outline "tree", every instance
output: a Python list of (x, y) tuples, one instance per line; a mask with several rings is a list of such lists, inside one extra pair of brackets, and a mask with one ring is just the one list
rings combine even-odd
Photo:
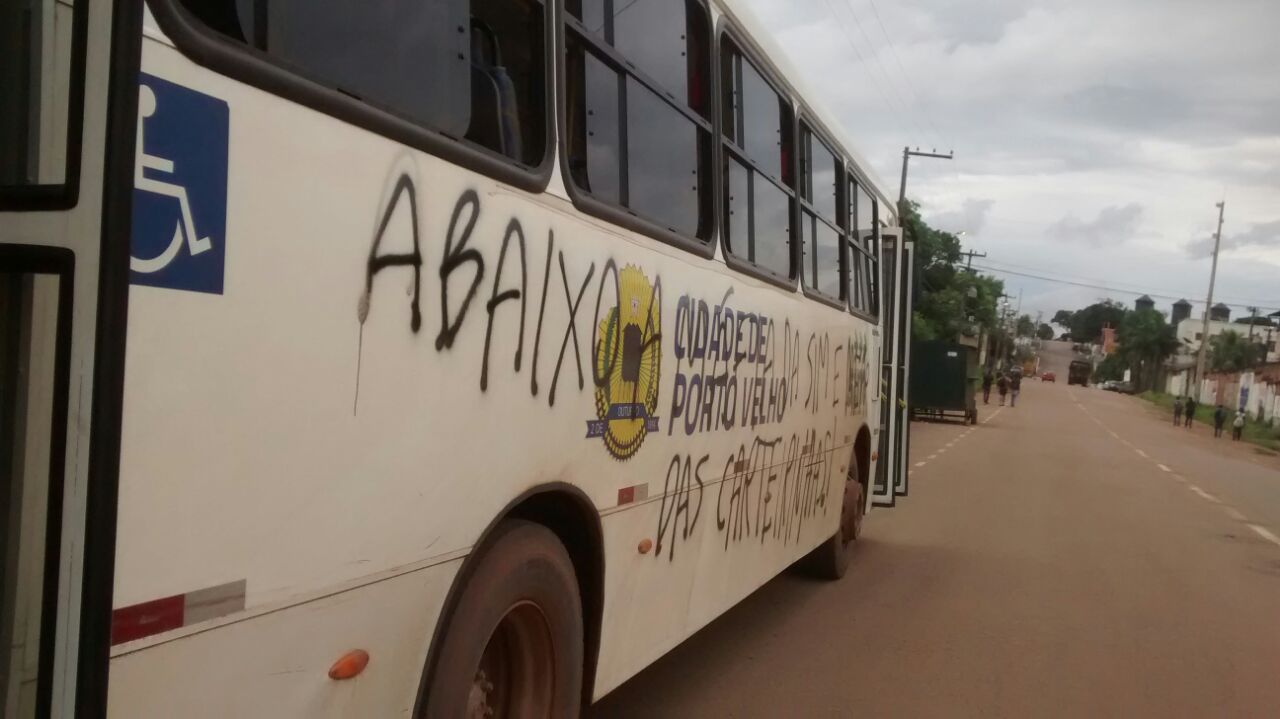
[(1232, 330), (1226, 330), (1218, 335), (1210, 338), (1209, 367), (1211, 371), (1220, 372), (1233, 372), (1240, 371), (1252, 366), (1259, 354), (1257, 345), (1249, 345), (1245, 336)]
[(1048, 324), (1043, 323), (1036, 329), (1036, 337), (1041, 340), (1047, 341), (1053, 339), (1055, 335), (1054, 329)]
[(1097, 366), (1092, 375), (1093, 381), (1098, 382), (1113, 380), (1123, 380), (1124, 370), (1128, 368), (1122, 356), (1117, 353), (1113, 353), (1102, 360)]
[(1128, 311), (1123, 305), (1117, 302), (1108, 299), (1088, 306), (1073, 313), (1068, 324), (1073, 340), (1077, 342), (1095, 342), (1099, 340), (1104, 326), (1119, 327)]
[(1069, 328), (1071, 325), (1071, 321), (1073, 312), (1066, 310), (1058, 310), (1054, 315), (1051, 322), (1065, 328)]
[(996, 303), (1003, 292), (1003, 282), (994, 278), (964, 271), (956, 267), (960, 258), (960, 241), (956, 235), (934, 229), (920, 218), (917, 203), (909, 203), (903, 223), (915, 243), (920, 292), (913, 315), (913, 338), (917, 340), (940, 339), (953, 339), (962, 335), (972, 335), (984, 329), (991, 330), (997, 323)]
[(1015, 329), (1016, 335), (1020, 337), (1033, 337), (1037, 329), (1035, 323), (1029, 315), (1025, 314), (1017, 318)]
[(1175, 328), (1168, 323), (1160, 312), (1151, 308), (1126, 313), (1118, 328), (1117, 335), (1120, 348), (1118, 354), (1131, 370), (1134, 385), (1139, 389), (1153, 389), (1161, 364), (1179, 347)]

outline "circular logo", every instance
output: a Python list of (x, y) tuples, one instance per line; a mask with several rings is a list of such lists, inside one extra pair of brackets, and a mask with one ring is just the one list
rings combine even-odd
[(627, 460), (638, 451), (648, 433), (658, 431), (657, 407), (661, 356), (660, 338), (661, 316), (659, 295), (642, 271), (628, 264), (618, 275), (618, 304), (600, 320), (595, 360), (595, 376), (604, 381), (598, 381), (595, 393), (597, 421), (590, 424), (589, 436), (601, 436), (610, 454), (618, 460)]

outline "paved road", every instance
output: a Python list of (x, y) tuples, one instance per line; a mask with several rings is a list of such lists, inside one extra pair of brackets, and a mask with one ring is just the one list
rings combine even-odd
[(782, 575), (611, 695), (593, 712), (597, 717), (958, 716), (1168, 717), (1280, 716), (1280, 505), (1280, 460), (1213, 437), (1207, 429), (1183, 430), (1141, 400), (1086, 388), (1026, 381), (1018, 408), (983, 407), (981, 426), (914, 424), (912, 492), (896, 509), (872, 513), (849, 574), (835, 585)]

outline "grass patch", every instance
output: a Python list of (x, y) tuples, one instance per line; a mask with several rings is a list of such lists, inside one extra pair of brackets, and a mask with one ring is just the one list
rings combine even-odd
[[(1276, 426), (1269, 427), (1264, 423), (1260, 423), (1251, 417), (1246, 422), (1242, 436), (1243, 440), (1280, 453), (1280, 427)], [(1163, 409), (1168, 413), (1168, 418), (1171, 423), (1175, 397), (1167, 393), (1148, 391), (1137, 395)], [(1212, 427), (1215, 405), (1198, 404), (1195, 416), (1196, 421)], [(1231, 429), (1231, 420), (1235, 417), (1233, 413), (1228, 416), (1227, 424), (1224, 431), (1229, 433)]]

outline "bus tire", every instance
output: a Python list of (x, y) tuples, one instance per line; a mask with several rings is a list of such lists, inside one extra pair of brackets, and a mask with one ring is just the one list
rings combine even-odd
[(853, 552), (854, 544), (860, 535), (865, 506), (864, 488), (858, 476), (857, 462), (853, 461), (850, 465), (844, 488), (841, 511), (841, 520), (836, 532), (806, 557), (805, 565), (808, 573), (818, 578), (833, 581), (842, 578), (846, 571)]
[(581, 713), (584, 646), (584, 619), (576, 574), (568, 552), (552, 531), (536, 522), (509, 519), (498, 526), (472, 571), (446, 624), (426, 699), (424, 717), (429, 719), (467, 717), (577, 717)]

